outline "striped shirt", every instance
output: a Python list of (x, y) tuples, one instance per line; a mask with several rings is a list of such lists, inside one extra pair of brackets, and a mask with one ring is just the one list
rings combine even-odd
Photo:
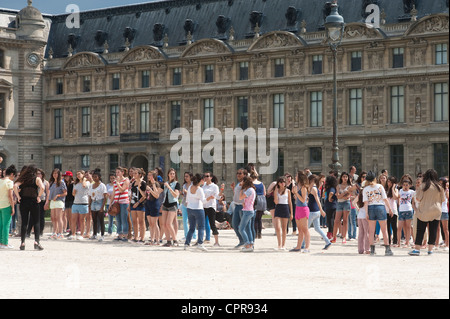
[[(122, 192), (119, 191), (117, 184), (117, 182), (114, 182), (114, 201), (119, 203), (120, 204), (129, 204), (129, 198), (128, 189), (127, 189)], [(123, 187), (124, 183), (127, 179), (122, 180), (124, 181), (119, 182), (120, 187)]]

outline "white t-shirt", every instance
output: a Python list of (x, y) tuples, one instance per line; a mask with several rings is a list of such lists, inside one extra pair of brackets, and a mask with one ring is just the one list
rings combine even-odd
[(412, 202), (412, 200), (415, 195), (415, 191), (411, 190), (405, 191), (402, 189), (400, 189), (399, 192), (399, 210), (400, 212), (413, 211)]
[(372, 185), (366, 186), (363, 190), (363, 202), (368, 202), (368, 206), (375, 205), (385, 205), (384, 199), (388, 199), (384, 188), (381, 184), (374, 184), (376, 185)]
[(114, 195), (114, 188), (112, 184), (107, 184), (106, 187), (108, 195), (107, 200), (107, 205), (110, 205), (111, 201), (111, 196)]
[(96, 201), (101, 200), (104, 198), (104, 194), (107, 194), (108, 192), (105, 184), (104, 183), (100, 183), (94, 190), (93, 185), (95, 184), (91, 184), (89, 187), (89, 194), (92, 200), (92, 201)]
[(361, 207), (363, 208), (359, 208), (357, 216), (357, 219), (366, 219), (366, 206)]
[(196, 193), (194, 194), (191, 193), (191, 185), (188, 189), (186, 199), (187, 204), (187, 208), (192, 209), (202, 209), (204, 208), (203, 204), (206, 200), (204, 192), (202, 188), (198, 186)]
[(206, 183), (202, 186), (205, 196), (205, 198), (207, 198), (211, 196), (214, 196), (214, 198), (210, 200), (205, 202), (204, 205), (205, 208), (214, 208), (216, 211), (216, 201), (221, 198), (217, 195), (219, 195), (219, 187), (214, 183), (212, 183), (208, 185)]
[(448, 213), (448, 207), (447, 205), (448, 201), (446, 197), (445, 196), (445, 200), (442, 204), (442, 212), (444, 213)]
[[(397, 202), (398, 201), (393, 198), (388, 198), (389, 203), (392, 210), (394, 214), (398, 216)], [(388, 212), (388, 209), (387, 210)]]
[(74, 204), (89, 204), (89, 196), (90, 186), (90, 182), (86, 182), (86, 187), (83, 187), (83, 186), (82, 182), (78, 182), (80, 183), (75, 184), (73, 188), (74, 191), (76, 191), (76, 193), (74, 196)]

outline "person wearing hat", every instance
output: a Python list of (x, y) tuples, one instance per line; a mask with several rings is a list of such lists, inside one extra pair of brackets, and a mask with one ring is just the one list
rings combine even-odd
[(370, 171), (367, 173), (366, 180), (367, 184), (363, 191), (363, 198), (364, 206), (367, 207), (367, 216), (369, 223), (369, 231), (370, 253), (371, 255), (375, 255), (374, 235), (377, 221), (379, 222), (383, 237), (385, 249), (385, 255), (388, 256), (394, 255), (390, 248), (389, 242), (389, 238), (387, 230), (387, 216), (386, 207), (389, 207), (389, 215), (393, 215), (392, 209), (390, 207), (384, 187), (376, 182), (376, 176), (374, 172)]

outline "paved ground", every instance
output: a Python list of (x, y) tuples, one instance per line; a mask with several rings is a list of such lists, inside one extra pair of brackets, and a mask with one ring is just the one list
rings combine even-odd
[[(449, 254), (440, 250), (428, 257), (424, 251), (420, 257), (409, 257), (406, 249), (394, 248), (395, 257), (384, 257), (384, 247), (377, 246), (378, 256), (357, 255), (357, 242), (348, 242), (345, 246), (338, 242), (326, 252), (322, 252), (323, 242), (312, 229), (311, 253), (307, 254), (275, 251), (277, 240), (272, 229), (265, 229), (262, 239), (256, 241), (256, 250), (252, 253), (244, 253), (232, 249), (237, 242), (234, 231), (220, 231), (221, 248), (208, 247), (209, 252), (201, 252), (194, 248), (184, 252), (183, 247), (173, 248), (154, 247), (131, 243), (117, 243), (108, 238), (102, 243), (91, 241), (49, 240), (46, 235), (41, 242), (45, 249), (42, 253), (33, 249), (33, 239), (27, 239), (26, 251), (19, 251), (19, 239), (14, 238), (9, 241), (16, 249), (0, 251), (0, 271), (3, 275), (0, 282), (0, 298), (128, 298), (201, 299), (205, 298), (220, 299), (226, 298), (237, 299), (335, 298), (339, 299), (358, 298), (449, 298)], [(293, 248), (296, 243), (296, 237), (288, 235), (287, 248)]]

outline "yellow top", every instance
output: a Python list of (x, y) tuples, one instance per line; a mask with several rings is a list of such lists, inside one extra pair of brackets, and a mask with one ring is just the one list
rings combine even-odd
[(13, 181), (12, 181), (8, 178), (4, 178), (6, 179), (0, 179), (0, 209), (2, 209), (11, 206), (9, 200), (9, 195), (8, 197), (9, 190), (13, 189)]

